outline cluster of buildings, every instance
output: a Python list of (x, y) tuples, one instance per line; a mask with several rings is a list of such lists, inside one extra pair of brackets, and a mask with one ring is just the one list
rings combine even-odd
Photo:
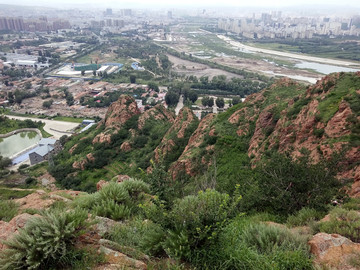
[(290, 17), (282, 18), (281, 12), (274, 12), (272, 13), (262, 13), (260, 18), (256, 18), (254, 13), (252, 18), (245, 17), (237, 19), (231, 18), (221, 18), (218, 22), (218, 28), (225, 31), (235, 33), (244, 37), (252, 39), (271, 38), (288, 38), (297, 39), (295, 38), (307, 39), (311, 38), (315, 35), (322, 35), (331, 37), (348, 35), (353, 36), (360, 36), (360, 29), (355, 26), (352, 19), (333, 18), (333, 19), (324, 17), (322, 18), (311, 18), (307, 17), (291, 18)]
[(13, 64), (18, 67), (21, 68), (29, 68), (27, 67), (34, 68), (40, 68), (49, 67), (50, 65), (48, 61), (43, 63), (38, 61), (38, 56), (25, 54), (11, 53), (4, 53), (0, 52), (0, 56), (5, 57), (6, 59), (3, 64), (6, 66), (10, 66)]
[(25, 20), (20, 17), (0, 17), (0, 30), (10, 30), (19, 31), (40, 32), (55, 31), (61, 29), (67, 29), (71, 28), (70, 22), (67, 20), (57, 19), (49, 22), (46, 16), (42, 16), (37, 19), (33, 19)]

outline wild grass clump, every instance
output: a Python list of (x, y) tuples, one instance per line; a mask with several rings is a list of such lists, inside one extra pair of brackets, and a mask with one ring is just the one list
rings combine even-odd
[(6, 222), (10, 221), (17, 213), (18, 209), (18, 205), (15, 202), (8, 200), (4, 201), (0, 201), (0, 220), (2, 220)]
[(95, 193), (85, 195), (75, 199), (72, 206), (83, 208), (81, 209), (86, 209), (93, 214), (99, 216), (110, 218), (117, 221), (126, 219), (134, 215), (140, 210), (139, 206), (146, 198), (146, 193), (150, 192), (149, 186), (145, 182), (138, 180), (130, 179), (120, 183), (110, 182), (104, 186), (103, 186), (101, 190)]
[(296, 226), (302, 226), (307, 225), (312, 222), (319, 220), (324, 216), (323, 212), (320, 212), (314, 209), (308, 208), (304, 208), (297, 212), (296, 214), (292, 215), (287, 218), (287, 225), (291, 227)]
[(342, 208), (334, 208), (330, 213), (330, 221), (322, 222), (317, 225), (317, 230), (323, 232), (331, 234), (336, 233), (348, 238), (355, 242), (360, 243), (360, 215), (358, 211), (344, 209)]
[(215, 261), (209, 263), (216, 266), (211, 269), (252, 269), (256, 270), (260, 269), (312, 269), (312, 265), (306, 238), (292, 232), (287, 228), (269, 225), (261, 223), (254, 223), (246, 220), (236, 219), (226, 227), (220, 236), (218, 251)]
[(84, 233), (89, 224), (87, 221), (88, 215), (85, 210), (74, 209), (76, 210), (66, 212), (60, 211), (45, 212), (42, 217), (36, 217), (28, 221), (24, 229), (20, 230), (11, 240), (4, 242), (9, 248), (4, 250), (0, 256), (0, 270), (26, 269), (47, 269), (51, 265), (57, 265), (57, 267), (65, 266), (68, 258), (74, 253), (73, 248), (74, 240), (80, 235)]

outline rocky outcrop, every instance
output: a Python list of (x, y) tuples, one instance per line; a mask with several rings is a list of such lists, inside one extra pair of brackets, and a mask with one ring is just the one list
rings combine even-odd
[(155, 160), (157, 163), (160, 159), (160, 157), (165, 157), (167, 153), (171, 152), (175, 144), (174, 140), (177, 138), (179, 139), (184, 138), (186, 130), (190, 127), (191, 124), (198, 121), (191, 109), (184, 107), (180, 111), (173, 124), (169, 130), (165, 134), (160, 144), (156, 147), (155, 151)]
[[(119, 183), (120, 183), (129, 179), (130, 179), (130, 176), (126, 175), (118, 175), (116, 176), (111, 180), (116, 182)], [(104, 186), (108, 184), (109, 182), (104, 180), (100, 180), (96, 185), (97, 189), (97, 191), (101, 190)]]
[(85, 169), (85, 166), (88, 162), (89, 161), (85, 158), (79, 161), (75, 161), (72, 165), (72, 166), (74, 169), (83, 170)]
[[(103, 246), (101, 246), (99, 250), (105, 255), (105, 260), (111, 265), (108, 267), (113, 267), (109, 269), (129, 269), (134, 270), (136, 269), (145, 270), (147, 269), (147, 265), (143, 262), (129, 257), (124, 254), (114, 250), (108, 248)], [(99, 269), (103, 269), (105, 268), (101, 268)]]
[(327, 268), (334, 269), (343, 270), (358, 269), (351, 265), (351, 258), (358, 258), (360, 251), (360, 244), (354, 243), (350, 240), (340, 235), (336, 234), (318, 233), (307, 243), (310, 245), (310, 251), (315, 257), (315, 261), (314, 263), (320, 267), (325, 265)]
[(42, 209), (47, 208), (55, 202), (55, 200), (50, 198), (45, 191), (41, 190), (38, 190), (34, 193), (30, 194), (25, 197), (18, 199), (13, 200), (18, 204), (19, 204), (19, 209), (23, 210), (24, 209), (30, 209), (28, 208), (35, 209)]
[(209, 114), (202, 119), (197, 128), (193, 133), (189, 139), (188, 143), (183, 152), (177, 161), (173, 163), (169, 170), (174, 180), (179, 171), (184, 170), (188, 175), (193, 176), (197, 173), (193, 171), (194, 165), (191, 158), (192, 151), (197, 150), (200, 145), (204, 140), (205, 135), (209, 133), (211, 129), (210, 126), (215, 116), (214, 114)]
[(117, 101), (112, 103), (108, 109), (106, 114), (104, 120), (99, 123), (98, 127), (105, 125), (105, 131), (97, 135), (93, 140), (93, 144), (106, 142), (109, 143), (111, 142), (111, 136), (115, 131), (119, 130), (122, 126), (124, 124), (132, 117), (141, 113), (137, 106), (137, 104), (133, 97), (126, 95), (122, 95)]
[(110, 143), (111, 141), (111, 139), (112, 133), (101, 133), (99, 134), (94, 138), (92, 142), (93, 144), (98, 143)]
[(6, 247), (2, 242), (9, 239), (15, 234), (17, 233), (19, 229), (24, 228), (26, 224), (29, 220), (35, 216), (40, 216), (38, 215), (32, 215), (25, 213), (24, 213), (15, 217), (10, 221), (9, 222), (5, 222), (0, 220), (0, 251)]
[(120, 147), (121, 151), (126, 152), (127, 152), (131, 151), (132, 147), (129, 141), (126, 141), (122, 143)]
[(174, 115), (169, 111), (163, 106), (163, 105), (159, 104), (141, 114), (138, 120), (138, 129), (141, 130), (143, 129), (147, 120), (152, 118), (153, 119), (159, 121), (166, 121), (172, 123), (174, 122)]
[(133, 97), (126, 95), (122, 95), (117, 101), (112, 103), (108, 109), (107, 113), (106, 113), (104, 121), (105, 127), (106, 129), (114, 127), (118, 129), (127, 121), (132, 117), (136, 115), (140, 114), (140, 110), (138, 109), (137, 104)]

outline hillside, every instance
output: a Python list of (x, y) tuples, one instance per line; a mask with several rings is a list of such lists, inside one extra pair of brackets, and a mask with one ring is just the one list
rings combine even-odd
[[(63, 152), (55, 160), (60, 172), (55, 167), (50, 170), (60, 183), (64, 182), (66, 188), (77, 188), (94, 190), (96, 181), (102, 179), (109, 180), (118, 174), (127, 174), (131, 176), (138, 176), (142, 173), (138, 168), (149, 171), (151, 159), (158, 163), (163, 163), (174, 179), (179, 175), (188, 174), (191, 178), (216, 169), (216, 187), (227, 192), (242, 174), (246, 174), (260, 161), (278, 152), (288, 154), (295, 159), (305, 155), (314, 163), (335, 158), (334, 154), (342, 155), (343, 159), (337, 161), (339, 166), (338, 178), (349, 179), (353, 182), (351, 195), (356, 196), (360, 178), (359, 165), (359, 98), (360, 80), (358, 74), (339, 73), (326, 76), (314, 86), (306, 87), (288, 79), (279, 80), (269, 88), (259, 93), (248, 96), (246, 101), (231, 108), (227, 112), (217, 115), (208, 115), (199, 123), (190, 110), (185, 107), (177, 117), (163, 107), (157, 106), (140, 115), (134, 100), (127, 96), (123, 96), (109, 108), (105, 118), (98, 126), (87, 133), (74, 136), (67, 143)], [(64, 180), (71, 174), (71, 179)]]
[(111, 105), (104, 120), (86, 132), (61, 140), (65, 148), (53, 159), (55, 165), (39, 164), (10, 175), (11, 180), (17, 179), (26, 190), (0, 186), (0, 269), (124, 269), (290, 269), (357, 269), (359, 265), (360, 239), (358, 233), (360, 226), (359, 174), (360, 145), (360, 73), (339, 73), (326, 76), (315, 85), (308, 87), (287, 79), (279, 80), (269, 88), (247, 97), (246, 101), (218, 115), (210, 114), (199, 121), (188, 107), (183, 108), (177, 116), (164, 107), (158, 105), (140, 114), (133, 97), (123, 95)]

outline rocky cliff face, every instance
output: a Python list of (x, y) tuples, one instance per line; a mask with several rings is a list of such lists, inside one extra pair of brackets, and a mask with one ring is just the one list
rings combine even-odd
[[(182, 139), (188, 140), (188, 133), (193, 133), (193, 126), (198, 124), (198, 121), (191, 109), (184, 107), (179, 113), (172, 125), (162, 139), (161, 143), (156, 147), (155, 151), (155, 161), (158, 162), (169, 153), (173, 151), (175, 147), (179, 146), (178, 142)], [(184, 146), (185, 147), (186, 143)]]
[(117, 101), (111, 104), (105, 116), (105, 119), (99, 123), (98, 127), (105, 125), (105, 131), (99, 134), (93, 139), (93, 143), (101, 143), (105, 142), (110, 143), (111, 141), (111, 136), (115, 131), (120, 129), (130, 118), (141, 113), (137, 106), (137, 105), (133, 97), (126, 95), (122, 95)]
[(354, 180), (351, 196), (360, 196), (360, 167), (358, 163), (360, 159), (359, 140), (360, 132), (359, 128), (360, 120), (360, 73), (351, 74), (340, 73), (326, 76), (315, 85), (307, 88), (288, 79), (281, 79), (268, 89), (248, 97), (244, 103), (231, 109), (222, 116), (209, 116), (203, 119), (198, 128), (191, 137), (188, 144), (179, 159), (173, 165), (171, 169), (173, 174), (177, 171), (183, 169), (190, 175), (196, 174), (192, 162), (197, 155), (196, 152), (206, 136), (210, 136), (215, 133), (220, 137), (225, 138), (234, 132), (229, 127), (226, 131), (220, 123), (227, 120), (240, 138), (248, 138), (248, 148), (247, 152), (254, 166), (264, 153), (270, 151), (288, 152), (295, 158), (301, 156), (303, 151), (308, 152), (313, 162), (317, 162), (322, 158), (328, 159), (335, 153), (339, 153), (346, 158), (340, 162), (344, 168), (339, 175), (339, 178), (348, 178)]

